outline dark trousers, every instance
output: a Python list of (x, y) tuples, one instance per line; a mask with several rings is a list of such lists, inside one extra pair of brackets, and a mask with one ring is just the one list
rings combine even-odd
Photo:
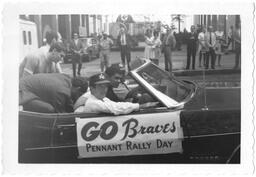
[(204, 52), (200, 51), (199, 54), (199, 66), (201, 66), (201, 61), (203, 55), (203, 66), (207, 65), (206, 64), (206, 52)]
[[(125, 67), (125, 63), (128, 63), (127, 64), (129, 72), (130, 70), (130, 64), (131, 56), (130, 49), (125, 45), (126, 46), (122, 45), (124, 46), (121, 45), (120, 49), (121, 55), (121, 60), (124, 67)], [(126, 62), (125, 61), (126, 58)]]
[(190, 68), (191, 56), (192, 58), (192, 68), (194, 71), (195, 67), (195, 62), (196, 52), (196, 48), (187, 48), (187, 62), (186, 69), (189, 69)]
[(207, 70), (209, 67), (209, 57), (211, 57), (211, 69), (215, 69), (215, 64), (216, 56), (215, 52), (213, 48), (209, 48), (209, 50), (206, 54), (206, 66), (205, 66)]
[(82, 57), (79, 55), (74, 55), (72, 58), (72, 65), (73, 73), (73, 77), (76, 77), (76, 66), (78, 62), (78, 70), (77, 74), (80, 75), (80, 73), (82, 66)]
[(54, 113), (56, 112), (53, 106), (50, 104), (41, 100), (33, 100), (23, 105), (24, 110), (27, 111), (37, 112), (44, 113)]
[(170, 47), (169, 46), (165, 46), (167, 47), (164, 47), (164, 52), (165, 66), (165, 70), (168, 71), (172, 72), (172, 52)]
[(233, 67), (237, 69), (239, 67), (241, 56), (241, 48), (240, 47), (236, 47), (235, 52), (235, 67)]

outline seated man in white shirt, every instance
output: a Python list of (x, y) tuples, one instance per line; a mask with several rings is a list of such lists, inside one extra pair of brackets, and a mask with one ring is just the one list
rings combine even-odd
[(89, 81), (90, 91), (87, 96), (84, 106), (81, 106), (75, 110), (76, 113), (80, 112), (91, 113), (111, 113), (115, 115), (126, 114), (128, 114), (134, 111), (138, 111), (140, 108), (144, 108), (156, 106), (157, 102), (152, 102), (139, 105), (138, 103), (122, 102), (116, 102), (112, 101), (106, 97), (106, 95), (110, 82), (107, 78), (105, 74), (101, 73), (102, 74), (98, 74), (91, 76)]

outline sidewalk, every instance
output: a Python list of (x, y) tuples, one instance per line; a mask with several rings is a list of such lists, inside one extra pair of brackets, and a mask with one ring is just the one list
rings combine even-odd
[[(186, 47), (184, 44), (181, 51), (175, 51), (172, 53), (173, 69), (174, 71), (181, 70), (185, 70), (187, 59)], [(92, 75), (100, 72), (100, 60), (99, 58), (97, 59), (93, 59), (92, 61), (83, 63), (81, 74), (83, 76), (89, 77)], [(235, 53), (231, 53), (227, 55), (223, 54), (221, 60), (221, 67), (217, 67), (217, 58), (216, 61), (216, 65), (215, 70), (231, 69), (234, 67), (235, 63)], [(121, 61), (120, 56), (120, 52), (118, 51), (112, 51), (110, 55), (111, 63), (120, 63)], [(72, 65), (71, 63), (69, 64), (61, 64), (63, 69), (63, 72), (68, 74), (72, 76)], [(131, 54), (131, 60), (135, 60), (137, 56), (138, 57), (143, 57), (144, 55), (144, 51), (132, 51)], [(163, 54), (162, 54), (159, 60), (159, 66), (164, 69), (164, 58)], [(199, 58), (198, 54), (196, 57), (195, 70), (202, 70), (205, 68), (200, 68), (198, 62)], [(192, 66), (192, 62), (191, 60), (191, 64)]]

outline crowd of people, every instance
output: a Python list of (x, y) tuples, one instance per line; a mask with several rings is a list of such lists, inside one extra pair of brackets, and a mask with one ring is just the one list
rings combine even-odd
[[(185, 29), (183, 34), (179, 35), (169, 28), (166, 29), (166, 33), (161, 34), (157, 31), (154, 31), (150, 29), (146, 30), (145, 37), (145, 45), (144, 57), (150, 59), (159, 59), (161, 55), (161, 51), (164, 55), (165, 61), (165, 70), (172, 72), (172, 51), (177, 50), (181, 50), (180, 48), (182, 42), (187, 46), (186, 50), (187, 54), (187, 60), (185, 69), (188, 70), (190, 69), (195, 70), (196, 57), (198, 54), (198, 67), (200, 68), (204, 67), (206, 69), (215, 69), (216, 63), (217, 60), (217, 66), (221, 68), (221, 59), (223, 54), (228, 52), (231, 46), (231, 50), (235, 52), (235, 62), (234, 69), (238, 69), (239, 67), (241, 55), (241, 33), (240, 26), (241, 25), (237, 24), (235, 29), (231, 26), (226, 38), (224, 35), (224, 33), (218, 25), (216, 31), (214, 31), (213, 26), (199, 26), (192, 25), (188, 33)], [(201, 62), (203, 57), (203, 63)]]
[[(186, 35), (187, 51), (187, 60), (186, 69), (190, 69), (191, 58), (192, 56), (192, 69), (195, 70), (195, 60), (197, 53), (199, 58), (198, 63), (199, 63), (198, 68), (205, 67), (206, 70), (210, 68), (215, 69), (217, 59), (217, 66), (221, 68), (221, 60), (222, 56), (228, 49), (230, 45), (235, 46), (235, 62), (234, 69), (238, 69), (240, 64), (241, 56), (241, 31), (240, 26), (241, 25), (237, 24), (235, 30), (231, 26), (232, 31), (229, 31), (227, 40), (224, 34), (219, 25), (214, 33), (212, 25), (207, 27), (205, 26), (200, 27), (196, 30), (196, 26), (192, 25), (191, 28), (191, 32)], [(203, 57), (203, 63), (201, 62)]]
[[(45, 40), (45, 45), (27, 55), (20, 65), (19, 76), (20, 80), (19, 87), (19, 104), (21, 110), (50, 113), (63, 112), (84, 112), (101, 113), (99, 112), (111, 113), (115, 115), (126, 114), (143, 108), (155, 106), (155, 102), (148, 102), (147, 104), (131, 103), (131, 100), (120, 100), (112, 89), (118, 87), (124, 77), (126, 67), (131, 71), (131, 48), (132, 44), (130, 35), (125, 27), (121, 26), (119, 34), (117, 38), (117, 43), (120, 48), (121, 65), (111, 65), (110, 60), (110, 49), (114, 42), (104, 32), (102, 37), (99, 41), (100, 57), (100, 72), (89, 78), (81, 77), (81, 70), (82, 66), (81, 55), (84, 49), (83, 44), (78, 38), (78, 34), (74, 32), (72, 41), (69, 47), (73, 53), (72, 60), (73, 78), (63, 72), (60, 66), (62, 59), (65, 54), (66, 50), (58, 34), (52, 31), (46, 33)], [(190, 69), (192, 57), (192, 69), (195, 69), (196, 54), (198, 53), (199, 57), (199, 67), (204, 67), (208, 69), (210, 64), (211, 69), (215, 69), (215, 60), (218, 59), (218, 66), (221, 66), (221, 58), (223, 51), (223, 47), (227, 47), (234, 42), (235, 53), (236, 55), (234, 68), (239, 68), (241, 49), (241, 37), (240, 26), (237, 26), (228, 36), (228, 40), (227, 44), (222, 31), (218, 28), (214, 33), (212, 25), (207, 28), (204, 26), (199, 29), (192, 25), (191, 32), (186, 34), (187, 54), (187, 58), (186, 69)], [(175, 50), (176, 42), (175, 36), (171, 28), (167, 28), (165, 33), (148, 29), (145, 34), (145, 45), (144, 57), (148, 59), (159, 59), (162, 53), (164, 54), (165, 66), (165, 70), (172, 73), (172, 51)]]
[[(155, 106), (158, 103), (150, 102), (141, 104), (139, 103), (132, 103), (132, 100), (122, 100), (114, 93), (113, 88), (117, 88), (123, 80), (125, 72), (122, 67), (117, 64), (111, 66), (108, 64), (110, 47), (113, 42), (104, 35), (103, 38), (100, 42), (102, 47), (102, 60), (101, 58), (102, 68), (101, 72), (88, 78), (80, 76), (81, 64), (79, 53), (81, 49), (81, 44), (77, 38), (77, 34), (74, 34), (74, 39), (71, 48), (76, 55), (72, 64), (74, 78), (62, 72), (59, 62), (62, 60), (65, 50), (65, 48), (62, 43), (58, 41), (58, 35), (53, 32), (47, 32), (46, 37), (47, 45), (29, 53), (24, 59), (20, 65), (19, 96), (19, 106), (21, 110), (44, 113), (84, 112), (89, 113), (110, 113), (115, 115), (126, 114), (144, 108)], [(124, 48), (120, 55), (127, 57), (127, 36), (124, 37), (120, 36), (120, 45)], [(76, 71), (76, 64), (79, 63), (77, 74)], [(127, 64), (129, 64), (129, 58), (126, 57)]]

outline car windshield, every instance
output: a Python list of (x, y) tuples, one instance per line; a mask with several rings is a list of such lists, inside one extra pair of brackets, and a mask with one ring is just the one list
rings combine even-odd
[[(135, 71), (140, 77), (137, 79), (141, 79), (145, 80), (148, 84), (155, 88), (158, 92), (155, 92), (155, 94), (160, 94), (158, 93), (160, 92), (167, 96), (172, 99), (174, 104), (176, 101), (176, 104), (181, 102), (186, 98), (188, 97), (192, 90), (192, 85), (188, 83), (186, 83), (182, 81), (177, 80), (173, 77), (172, 77), (166, 72), (162, 70), (155, 65), (151, 63), (148, 63), (140, 67)], [(152, 94), (153, 90), (149, 88), (149, 90)]]

